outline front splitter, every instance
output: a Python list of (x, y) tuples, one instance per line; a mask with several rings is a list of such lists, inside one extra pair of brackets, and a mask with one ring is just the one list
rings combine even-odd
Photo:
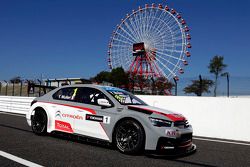
[(146, 151), (147, 155), (157, 157), (167, 157), (176, 158), (184, 156), (187, 156), (192, 154), (196, 152), (197, 148), (198, 147), (194, 144), (192, 144), (189, 149), (188, 149), (184, 151), (172, 153), (170, 155), (170, 152), (169, 154), (167, 150), (163, 152), (155, 151)]

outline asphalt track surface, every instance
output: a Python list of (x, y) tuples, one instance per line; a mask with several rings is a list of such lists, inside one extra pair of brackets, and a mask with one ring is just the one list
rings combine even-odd
[[(154, 157), (147, 155), (139, 155), (135, 156), (125, 155), (121, 153), (109, 146), (105, 146), (101, 144), (93, 144), (87, 141), (77, 140), (71, 138), (73, 137), (65, 137), (58, 135), (38, 136), (32, 133), (31, 128), (27, 125), (25, 117), (3, 114), (0, 111), (0, 151), (5, 152), (24, 159), (43, 166), (61, 166), (59, 167), (68, 166), (114, 166), (118, 167), (127, 166), (131, 167), (134, 166), (142, 167), (153, 166), (169, 166), (173, 167), (178, 166), (205, 166), (209, 167), (222, 166), (230, 167), (243, 166), (250, 166), (250, 145), (241, 145), (199, 140), (194, 140), (194, 142), (197, 146), (197, 152), (191, 155), (180, 157), (168, 158), (170, 157)], [(23, 165), (0, 155), (0, 167), (11, 166), (23, 166)]]

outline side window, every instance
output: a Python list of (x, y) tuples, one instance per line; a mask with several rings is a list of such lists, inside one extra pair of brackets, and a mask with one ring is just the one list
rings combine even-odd
[(53, 96), (53, 98), (59, 100), (74, 101), (76, 97), (76, 94), (78, 90), (78, 88), (75, 88), (72, 87), (68, 88), (63, 88), (57, 91)]
[(76, 101), (82, 103), (94, 105), (98, 105), (97, 100), (100, 99), (107, 99), (110, 103), (111, 105), (112, 103), (106, 95), (100, 91), (96, 89), (92, 88), (88, 88), (82, 87), (83, 88), (79, 88), (76, 98)]

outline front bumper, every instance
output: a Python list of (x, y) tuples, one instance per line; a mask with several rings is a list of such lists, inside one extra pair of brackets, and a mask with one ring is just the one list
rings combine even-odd
[[(172, 141), (168, 139), (166, 140), (159, 140), (157, 147), (156, 154), (163, 155), (169, 155), (173, 156), (182, 155), (188, 154), (194, 152), (196, 149), (196, 145), (191, 142), (193, 141), (186, 142), (182, 144), (174, 144), (178, 142), (174, 141), (172, 143)], [(162, 141), (167, 141), (167, 143), (163, 143)]]
[(196, 150), (196, 146), (192, 141), (192, 133), (188, 133), (190, 134), (183, 134), (180, 138), (176, 138), (160, 137), (158, 140), (156, 150), (148, 153), (155, 155), (174, 156), (180, 156), (190, 154), (195, 152)]

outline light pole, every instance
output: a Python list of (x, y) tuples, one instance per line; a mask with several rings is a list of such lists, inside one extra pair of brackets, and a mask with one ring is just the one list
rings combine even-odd
[(203, 82), (202, 79), (201, 75), (199, 75), (199, 96), (202, 96), (202, 88), (203, 90), (202, 85), (203, 87), (202, 82)]
[(227, 79), (227, 97), (229, 97), (229, 73), (227, 71), (226, 75)]
[(230, 77), (228, 72), (226, 72), (222, 74), (222, 76), (226, 76), (227, 80), (227, 97), (231, 96), (230, 95), (230, 89), (229, 85), (230, 87), (229, 77)]
[(176, 77), (173, 78), (173, 79), (175, 83), (175, 96), (177, 96), (177, 85), (178, 87), (177, 81), (180, 80)]

